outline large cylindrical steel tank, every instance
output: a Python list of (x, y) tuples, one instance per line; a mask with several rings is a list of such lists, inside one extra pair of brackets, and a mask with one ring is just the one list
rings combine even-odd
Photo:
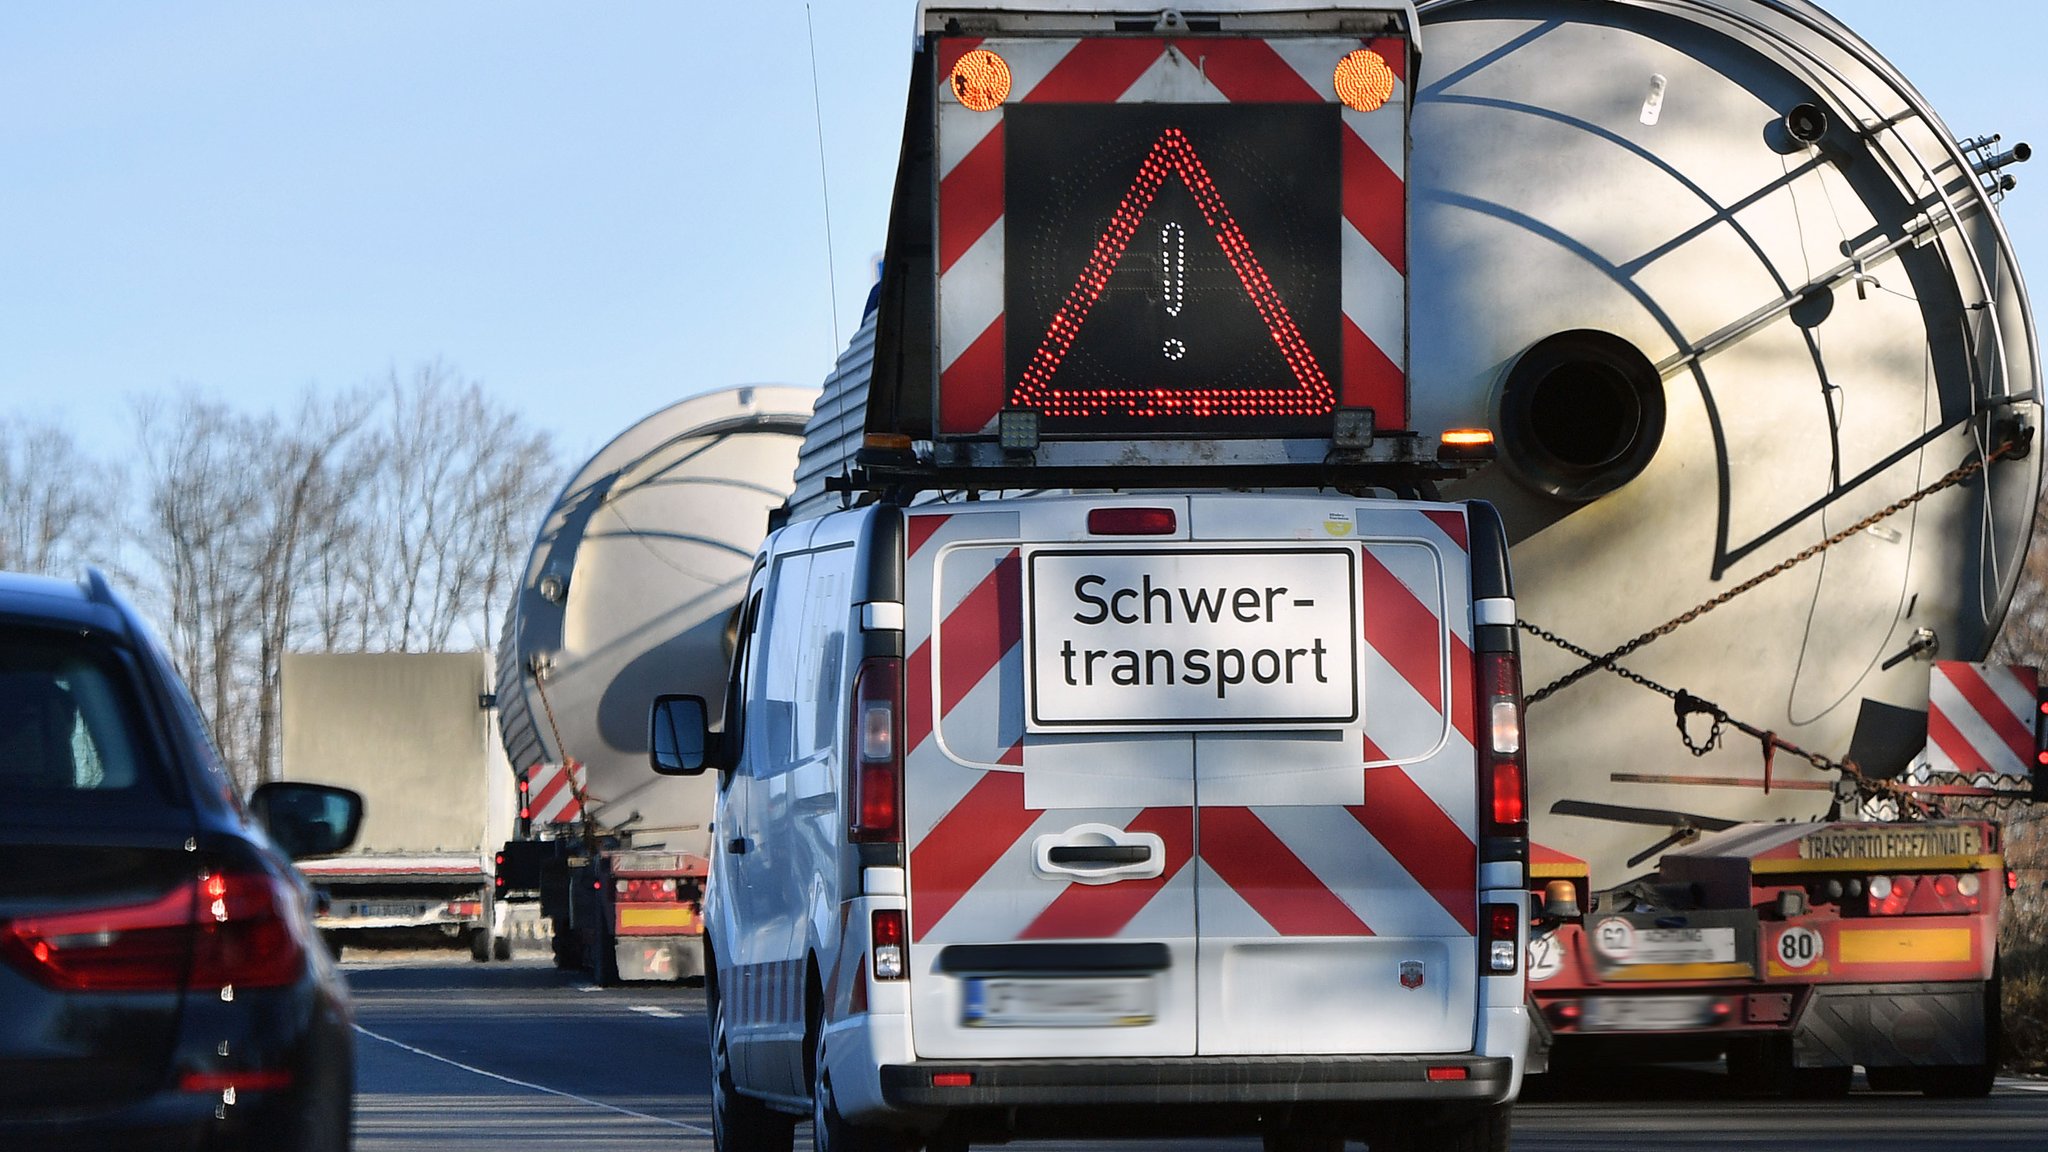
[[(2021, 424), (2039, 426), (2041, 379), (2032, 320), (1990, 185), (2001, 148), (1965, 150), (1914, 89), (1851, 30), (1802, 0), (1440, 0), (1424, 4), (1409, 173), (1413, 404), (1419, 429), (1491, 425), (1502, 458), (1449, 493), (1495, 500), (1509, 525), (1521, 617), (1601, 653), (1669, 620), (1978, 457)], [(1893, 516), (1625, 658), (1624, 667), (1819, 753), (1892, 769), (1924, 739), (1930, 657), (1981, 660), (1995, 636), (2019, 574), (2041, 478), (2038, 448)], [(1814, 818), (1829, 810), (1831, 777), (1781, 752), (1766, 796), (1760, 743), (1733, 733), (1697, 760), (1680, 743), (1670, 699), (1603, 670), (1532, 707), (1527, 721), (1535, 839), (1592, 861), (1596, 885), (1627, 878), (1626, 858), (1665, 837), (1665, 830), (1550, 813), (1561, 798), (1756, 820)], [(1532, 692), (1581, 661), (1525, 633), (1525, 683)], [(1704, 776), (1721, 783), (1642, 782), (1643, 776)], [(1920, 656), (1884, 666), (1919, 640)]]
[(727, 672), (729, 618), (746, 585), (755, 549), (766, 534), (768, 514), (789, 496), (802, 432), (818, 394), (814, 388), (751, 386), (712, 392), (679, 402), (644, 419), (601, 449), (569, 481), (544, 520), (509, 610), (499, 652), (500, 728), (515, 772), (572, 758), (585, 766), (589, 815), (600, 827), (630, 832), (634, 845), (705, 853), (711, 782), (656, 776), (648, 764), (649, 705), (659, 693), (693, 693), (721, 703)]

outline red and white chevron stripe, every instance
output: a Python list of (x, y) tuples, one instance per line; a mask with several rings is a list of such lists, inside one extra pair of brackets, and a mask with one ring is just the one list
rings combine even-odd
[[(1192, 937), (1195, 888), (1204, 938), (1375, 935), (1450, 937), (1476, 933), (1476, 825), (1470, 618), (1442, 612), (1443, 589), (1467, 582), (1465, 520), (1460, 510), (1371, 510), (1356, 517), (1372, 527), (1361, 545), (1365, 720), (1339, 734), (1127, 734), (1084, 736), (1026, 733), (1023, 711), (1023, 604), (1018, 512), (909, 512), (909, 569), (935, 572), (932, 581), (912, 580), (906, 615), (906, 774), (914, 783), (906, 815), (913, 942)], [(1158, 835), (1165, 851), (1161, 876), (1109, 884), (1018, 884), (1032, 873), (1033, 841), (1081, 822)], [(1056, 807), (1032, 796), (1041, 756), (1048, 772), (1080, 759), (1104, 801), (1094, 804), (1086, 779), (1063, 778)]]
[[(1295, 366), (1298, 377), (1334, 379), (1337, 404), (1374, 409), (1378, 428), (1406, 428), (1406, 41), (1335, 38), (1257, 40), (1130, 38), (980, 40), (959, 37), (940, 40), (937, 68), (943, 81), (960, 57), (979, 47), (998, 51), (1010, 68), (1012, 84), (1006, 103), (1336, 103), (1333, 69), (1346, 54), (1365, 46), (1379, 53), (1395, 74), (1394, 93), (1383, 107), (1368, 113), (1342, 108), (1341, 156), (1342, 276), (1342, 366)], [(1020, 380), (1006, 379), (1004, 308), (1004, 226), (1005, 156), (1002, 108), (980, 113), (964, 107), (942, 81), (939, 90), (938, 225), (940, 397), (938, 419), (940, 434), (970, 434), (988, 430)]]
[(528, 773), (527, 806), (530, 820), (535, 827), (576, 821), (583, 811), (577, 792), (585, 779), (582, 764), (572, 761), (568, 764), (546, 762), (535, 765)]
[(1916, 782), (1926, 783), (1936, 776), (1961, 776), (1987, 786), (1998, 778), (2029, 778), (2034, 754), (2037, 673), (2032, 667), (1938, 661), (1931, 670), (1927, 745), (1912, 770)]

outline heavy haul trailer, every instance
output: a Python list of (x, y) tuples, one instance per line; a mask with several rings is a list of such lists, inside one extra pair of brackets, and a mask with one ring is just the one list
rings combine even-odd
[[(1414, 297), (1410, 342), (1417, 427), (1487, 424), (1497, 434), (1500, 462), (1445, 493), (1490, 498), (1508, 524), (1525, 637), (1535, 880), (1564, 882), (1535, 922), (1538, 1060), (1619, 1045), (1652, 1057), (1723, 1051), (1777, 1083), (1834, 1091), (1860, 1063), (1879, 1085), (1978, 1091), (1995, 1057), (1995, 926), (2004, 886), (1995, 824), (1971, 820), (1970, 793), (2030, 794), (2024, 763), (2005, 776), (1913, 766), (1973, 719), (1946, 703), (1951, 666), (1985, 659), (2018, 581), (2040, 484), (2040, 375), (2032, 316), (1996, 207), (2027, 149), (1953, 135), (1911, 85), (1845, 26), (1804, 0), (1438, 0), (1420, 5), (1424, 51), (1415, 105), (1408, 261)], [(2026, 716), (2032, 691), (1998, 669), (1978, 676), (1978, 696), (2008, 692)]]
[(730, 654), (731, 615), (746, 584), (749, 558), (790, 489), (800, 436), (817, 390), (756, 385), (706, 393), (656, 412), (603, 447), (570, 479), (542, 524), (507, 618), (498, 656), (500, 732), (520, 788), (521, 828), (498, 852), (497, 890), (516, 902), (534, 903), (550, 926), (557, 965), (589, 971), (597, 981), (691, 979), (702, 975), (700, 903), (706, 860), (710, 802), (705, 783), (656, 778), (647, 771), (647, 709), (657, 692), (719, 692)]

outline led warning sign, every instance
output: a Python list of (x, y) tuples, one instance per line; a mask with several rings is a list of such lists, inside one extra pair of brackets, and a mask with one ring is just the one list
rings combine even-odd
[(1231, 436), (1324, 435), (1336, 404), (1341, 296), (1338, 112), (1333, 104), (1264, 106), (1171, 105), (1022, 107), (1010, 110), (1007, 123), (1005, 276), (1008, 406), (1036, 409), (1047, 432), (1153, 433), (1211, 428), (1227, 417)]

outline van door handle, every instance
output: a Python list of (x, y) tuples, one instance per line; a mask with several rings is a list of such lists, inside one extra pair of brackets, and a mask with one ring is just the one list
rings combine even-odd
[(1159, 878), (1165, 871), (1165, 844), (1157, 833), (1129, 831), (1101, 823), (1089, 823), (1035, 838), (1032, 848), (1034, 874), (1044, 879), (1068, 883), (1099, 884)]
[(744, 837), (735, 837), (728, 842), (728, 851), (732, 854), (745, 854), (748, 849), (748, 840)]
[(1152, 849), (1149, 844), (1135, 844), (1113, 845), (1067, 845), (1049, 846), (1047, 853), (1049, 862), (1057, 864), (1141, 864), (1151, 859)]

